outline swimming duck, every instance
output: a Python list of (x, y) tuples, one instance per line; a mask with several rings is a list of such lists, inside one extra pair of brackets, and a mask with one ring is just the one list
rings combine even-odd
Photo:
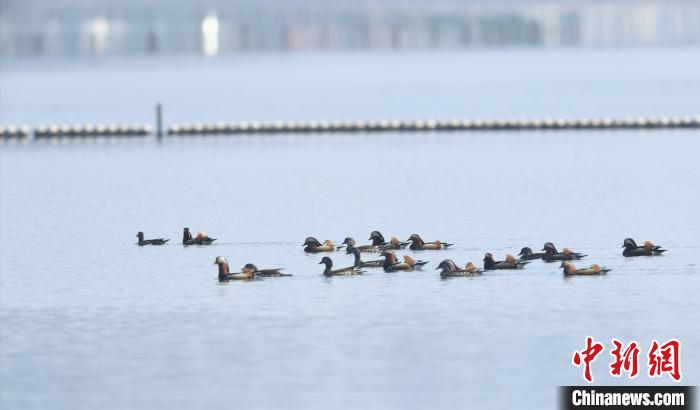
[(169, 241), (169, 239), (157, 238), (159, 239), (144, 239), (144, 235), (143, 232), (139, 231), (137, 235), (138, 239), (138, 244), (139, 246), (150, 245), (162, 245)]
[(403, 249), (411, 243), (410, 241), (401, 242), (397, 238), (392, 236), (388, 244), (382, 234), (378, 231), (372, 231), (369, 238), (372, 242), (372, 245), (377, 247), (381, 250), (388, 249), (398, 250), (399, 249)]
[(363, 271), (354, 266), (335, 270), (332, 270), (333, 262), (331, 258), (327, 257), (323, 257), (319, 264), (325, 264), (325, 268), (323, 274), (326, 276), (356, 275), (362, 274)]
[(413, 250), (441, 250), (453, 245), (454, 244), (444, 243), (439, 240), (432, 242), (427, 243), (417, 234), (412, 234), (407, 240), (411, 242), (410, 249)]
[(545, 255), (545, 253), (534, 253), (530, 247), (523, 247), (518, 255), (518, 256), (522, 257), (520, 259), (524, 260), (528, 260), (543, 259)]
[(612, 270), (612, 269), (601, 267), (597, 264), (592, 264), (591, 267), (583, 269), (577, 269), (572, 262), (563, 261), (560, 267), (563, 271), (565, 276), (582, 275), (596, 275), (605, 274)]
[(219, 269), (218, 277), (219, 281), (223, 282), (231, 280), (249, 280), (255, 278), (255, 272), (251, 269), (246, 269), (245, 267), (241, 273), (231, 274), (229, 270), (229, 264), (225, 257), (220, 256), (215, 259), (214, 265), (218, 265), (218, 271)]
[(464, 269), (459, 269), (452, 259), (444, 259), (436, 269), (441, 269), (441, 277), (453, 277), (474, 276), (483, 273), (483, 270), (477, 268), (472, 262), (468, 262)]
[(635, 241), (631, 238), (626, 238), (623, 243), (623, 247), (624, 249), (623, 254), (625, 257), (644, 256), (651, 256), (660, 255), (667, 250), (665, 250), (649, 241), (645, 241), (644, 246), (638, 246)]
[(483, 260), (484, 264), (484, 270), (509, 269), (522, 269), (529, 261), (521, 260), (517, 260), (511, 255), (507, 253), (505, 261), (494, 261), (492, 253), (486, 253)]
[(346, 251), (347, 254), (352, 254), (351, 249), (357, 249), (361, 252), (375, 252), (379, 251), (379, 247), (374, 245), (364, 245), (356, 246), (355, 240), (351, 237), (347, 237), (338, 248), (343, 246), (347, 246)]
[(357, 247), (351, 247), (353, 248), (348, 248), (347, 252), (354, 255), (354, 267), (358, 268), (369, 267), (382, 267), (384, 262), (383, 259), (368, 261), (362, 261), (360, 251)]
[(268, 277), (275, 277), (292, 276), (291, 274), (287, 274), (280, 272), (285, 268), (263, 269), (258, 269), (257, 266), (251, 263), (248, 263), (242, 268), (242, 272), (248, 269), (253, 271), (255, 276)]
[(197, 233), (196, 237), (193, 238), (190, 232), (189, 228), (184, 228), (183, 233), (183, 245), (209, 245), (215, 241), (215, 238), (211, 238), (205, 233), (201, 231)]
[(307, 237), (303, 245), (305, 247), (303, 251), (309, 253), (328, 252), (332, 252), (336, 249), (332, 241), (326, 239), (322, 245), (316, 238), (312, 237)]
[(549, 262), (557, 260), (577, 260), (587, 256), (587, 255), (579, 253), (572, 252), (569, 248), (564, 248), (560, 254), (552, 242), (546, 242), (542, 250), (545, 251), (543, 258), (544, 261)]
[(410, 271), (422, 268), (428, 261), (417, 260), (417, 261), (408, 255), (404, 255), (404, 262), (398, 262), (398, 259), (394, 252), (390, 250), (384, 250), (381, 255), (385, 258), (383, 262), (382, 266), (385, 272), (404, 271)]

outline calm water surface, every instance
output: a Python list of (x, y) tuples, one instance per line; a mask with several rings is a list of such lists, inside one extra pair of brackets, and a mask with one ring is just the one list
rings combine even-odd
[[(570, 366), (571, 355), (589, 334), (609, 345), (609, 339), (636, 340), (646, 349), (652, 339), (679, 338), (683, 343), (683, 384), (700, 382), (698, 275), (700, 254), (698, 135), (694, 131), (569, 132), (411, 134), (213, 138), (165, 140), (3, 144), (0, 150), (0, 406), (4, 409), (108, 409), (236, 407), (254, 409), (277, 408), (554, 408), (558, 385), (581, 384), (581, 370)], [(550, 87), (533, 94), (515, 78), (503, 79), (499, 60), (478, 69), (485, 85), (473, 94), (439, 92), (449, 88), (439, 76), (417, 77), (411, 96), (375, 94), (371, 104), (386, 107), (378, 116), (436, 117), (461, 112), (500, 116), (555, 114), (592, 115), (609, 103), (619, 115), (653, 113), (654, 106), (669, 113), (689, 114), (700, 83), (681, 63), (694, 58), (680, 52), (676, 71), (631, 73), (622, 85), (602, 92), (601, 85), (620, 75), (615, 68), (600, 68), (597, 73), (574, 72), (582, 99), (575, 102), (573, 90)], [(193, 120), (254, 118), (365, 118), (374, 113), (362, 87), (329, 79), (336, 73), (352, 70), (345, 56), (322, 69), (319, 78), (290, 69), (307, 82), (288, 85), (279, 97), (258, 94), (242, 112), (212, 103), (197, 105), (210, 91), (198, 92), (196, 84), (179, 84), (194, 96), (187, 105)], [(373, 269), (362, 277), (323, 278), (319, 255), (305, 255), (300, 245), (307, 235), (339, 241), (350, 235), (362, 244), (374, 229), (404, 238), (413, 233), (458, 244), (447, 251), (413, 255), (432, 262), (421, 272), (387, 274)], [(34, 72), (8, 70), (2, 75), (14, 85), (2, 91), (2, 112), (8, 123), (77, 122), (107, 114), (136, 121), (140, 114), (110, 106), (124, 104), (94, 93), (91, 102), (70, 107), (71, 97), (53, 91), (82, 84), (69, 70), (52, 74), (33, 67)], [(595, 262), (614, 268), (607, 276), (564, 279), (556, 265), (533, 261), (524, 271), (488, 273), (479, 278), (442, 280), (434, 269), (442, 258), (479, 262), (486, 251), (501, 257), (526, 245), (539, 248), (547, 240), (591, 255), (580, 266)], [(218, 284), (213, 260), (225, 255), (234, 269), (250, 261), (261, 267), (283, 267), (295, 277)], [(625, 236), (654, 240), (671, 250), (663, 257), (624, 259), (620, 245)], [(184, 225), (220, 238), (212, 247), (184, 247), (178, 244)], [(545, 84), (565, 83), (550, 63), (527, 60), (523, 67)], [(666, 383), (642, 376), (631, 382), (607, 377), (607, 356), (594, 364), (596, 383)], [(162, 247), (136, 247), (138, 230), (150, 237), (168, 236), (172, 242)], [(147, 72), (109, 85), (149, 89)], [(328, 83), (347, 94), (347, 100), (314, 101), (313, 95), (326, 95)], [(360, 78), (372, 78), (370, 67), (385, 65), (370, 58), (358, 68)], [(296, 106), (288, 90), (305, 84), (310, 90)], [(456, 72), (455, 56), (442, 56), (435, 64)], [(397, 77), (381, 70), (375, 83), (395, 83)], [(48, 96), (38, 93), (29, 80), (51, 85)], [(259, 75), (273, 85), (287, 82), (270, 77), (267, 64)], [(338, 266), (352, 263), (349, 255), (332, 254)], [(101, 77), (103, 68), (87, 67), (85, 75)], [(414, 75), (424, 61), (417, 59), (406, 69)], [(188, 78), (203, 76), (201, 67), (190, 67)], [(516, 84), (515, 92), (496, 86), (505, 82)], [(602, 67), (613, 54), (605, 54), (595, 61)], [(13, 91), (24, 86), (31, 92), (21, 97)], [(633, 52), (624, 61), (647, 57)], [(262, 79), (248, 86), (263, 90)], [(134, 104), (151, 105), (134, 95)], [(291, 56), (288, 65), (303, 64)], [(320, 115), (309, 114), (314, 103)], [(653, 80), (665, 78), (667, 88)]]

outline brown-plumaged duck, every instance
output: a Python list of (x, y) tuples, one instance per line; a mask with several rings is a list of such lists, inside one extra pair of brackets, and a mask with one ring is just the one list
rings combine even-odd
[(591, 267), (583, 269), (577, 269), (572, 262), (567, 261), (563, 261), (560, 267), (563, 271), (565, 276), (584, 275), (596, 275), (605, 274), (612, 270), (611, 269), (599, 266), (598, 264), (592, 264)]
[(140, 231), (137, 234), (138, 241), (138, 245), (140, 246), (151, 245), (162, 245), (169, 241), (169, 239), (157, 238), (159, 239), (144, 239), (144, 233)]
[(399, 263), (397, 256), (393, 251), (389, 250), (384, 250), (381, 255), (385, 258), (383, 262), (382, 266), (385, 272), (404, 271), (410, 271), (422, 268), (426, 264), (430, 261), (415, 260), (411, 257), (407, 255), (404, 255), (404, 261)]
[(623, 243), (623, 254), (625, 257), (646, 256), (655, 256), (663, 254), (666, 250), (662, 249), (662, 247), (654, 244), (650, 241), (645, 241), (643, 246), (638, 246), (635, 241), (631, 238), (626, 238)]
[(547, 262), (566, 260), (577, 260), (581, 259), (587, 255), (571, 251), (571, 249), (567, 248), (563, 248), (562, 252), (558, 252), (556, 248), (552, 242), (548, 242), (544, 244), (543, 249), (542, 249), (545, 253), (542, 259)]
[(445, 249), (454, 244), (452, 244), (443, 242), (438, 240), (431, 242), (426, 242), (417, 234), (412, 234), (408, 239), (411, 243), (409, 248), (412, 250), (438, 250)]
[(457, 267), (454, 261), (450, 259), (444, 259), (436, 269), (441, 269), (441, 277), (454, 277), (475, 276), (483, 273), (483, 270), (477, 268), (472, 262), (468, 262), (466, 266), (462, 269)]
[(230, 273), (229, 268), (228, 262), (225, 257), (220, 256), (215, 259), (214, 265), (218, 265), (218, 277), (219, 281), (223, 282), (231, 280), (247, 280), (254, 279), (256, 273), (251, 269), (244, 268), (242, 272), (234, 274)]
[(209, 237), (205, 232), (199, 231), (195, 237), (191, 235), (189, 228), (183, 228), (183, 245), (209, 245), (217, 239)]
[(333, 263), (332, 259), (326, 256), (327, 257), (323, 257), (319, 264), (324, 264), (325, 268), (323, 274), (326, 276), (338, 276), (355, 275), (359, 275), (363, 273), (363, 271), (355, 266), (334, 270), (332, 270)]
[(484, 264), (484, 270), (514, 269), (522, 269), (530, 261), (520, 260), (516, 260), (512, 255), (506, 254), (506, 261), (495, 261), (491, 253), (486, 253), (483, 260)]

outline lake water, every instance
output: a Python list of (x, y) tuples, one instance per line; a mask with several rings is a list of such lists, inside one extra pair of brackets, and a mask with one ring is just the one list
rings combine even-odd
[[(92, 141), (2, 144), (0, 151), (0, 405), (3, 409), (288, 408), (555, 408), (558, 386), (583, 383), (581, 371), (569, 362), (589, 334), (607, 345), (593, 369), (596, 384), (665, 384), (670, 377), (613, 380), (607, 373), (611, 338), (641, 343), (643, 356), (652, 340), (681, 339), (683, 385), (700, 382), (699, 284), (699, 140), (697, 131), (655, 130), (643, 132), (499, 132), (229, 137)], [(236, 60), (131, 60), (43, 64), (31, 61), (3, 66), (0, 108), (3, 123), (150, 122), (154, 101), (164, 102), (167, 121), (270, 120), (565, 116), (692, 115), (700, 106), (699, 53), (695, 50), (615, 51), (511, 51), (462, 53), (251, 56)], [(301, 244), (306, 236), (337, 240), (351, 235), (362, 244), (374, 229), (404, 238), (412, 233), (457, 244), (446, 251), (414, 254), (431, 262), (423, 271), (387, 274), (375, 269), (360, 277), (323, 278), (319, 255), (303, 254)], [(578, 267), (596, 262), (614, 269), (607, 276), (563, 278), (557, 264), (530, 263), (524, 271), (487, 273), (477, 278), (442, 280), (434, 269), (442, 258), (480, 262), (486, 251), (500, 258), (527, 245), (539, 249), (546, 240), (590, 255)], [(284, 267), (294, 277), (219, 284), (213, 260), (226, 255), (233, 269), (251, 261), (262, 267)], [(658, 258), (622, 258), (620, 246), (626, 236), (662, 244), (670, 251)], [(219, 239), (210, 247), (183, 247), (179, 243), (185, 225)], [(139, 229), (149, 237), (168, 237), (172, 242), (162, 247), (136, 247)], [(351, 257), (335, 252), (336, 266), (351, 265)]]

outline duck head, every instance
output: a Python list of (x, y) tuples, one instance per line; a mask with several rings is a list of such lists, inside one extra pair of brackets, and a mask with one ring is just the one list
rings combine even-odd
[(558, 253), (556, 248), (553, 243), (549, 242), (548, 242), (544, 244), (542, 251), (545, 251), (546, 254), (550, 255)]
[(444, 272), (452, 272), (456, 270), (457, 270), (456, 264), (450, 259), (446, 259), (441, 262), (440, 263), (436, 269), (437, 270), (441, 270)]
[(321, 246), (321, 244), (316, 238), (312, 237), (307, 237), (302, 245), (303, 246)]
[(385, 257), (385, 263), (393, 264), (397, 263), (397, 258), (394, 252), (390, 250), (384, 250), (380, 255), (380, 256)]
[(183, 243), (192, 239), (192, 236), (190, 232), (189, 228), (185, 227), (183, 230)]
[(622, 247), (624, 249), (622, 254), (625, 256), (631, 255), (634, 250), (637, 249), (636, 243), (628, 242), (626, 239)]
[(333, 263), (332, 259), (326, 256), (327, 257), (323, 257), (319, 263), (319, 264), (323, 264), (326, 265), (326, 268), (329, 269), (332, 267)]
[(255, 265), (251, 263), (247, 263), (242, 269), (242, 271), (249, 269), (255, 272), (256, 271), (258, 271), (258, 269)]
[(224, 276), (228, 275), (229, 273), (229, 266), (226, 258), (221, 256), (218, 256), (215, 260), (213, 264), (218, 265), (219, 271), (219, 275), (220, 279)]
[(386, 242), (383, 236), (380, 232), (375, 230), (376, 231), (372, 231), (368, 240), (372, 240), (372, 245), (377, 246), (386, 244)]
[(144, 240), (144, 233), (140, 231), (137, 234), (137, 235), (139, 242), (145, 241)]
[(636, 248), (638, 247), (634, 239), (630, 238), (625, 238), (623, 242), (623, 244), (622, 248), (628, 248), (626, 247)]
[(523, 247), (518, 255), (519, 256), (527, 257), (528, 256), (532, 255), (533, 253), (532, 249), (529, 247)]
[(355, 240), (351, 237), (346, 237), (342, 243), (342, 245), (347, 245), (348, 248), (354, 247), (356, 244), (355, 245)]
[(412, 234), (408, 239), (408, 241), (410, 241), (419, 246), (421, 246), (425, 243), (424, 242), (421, 237), (417, 234)]
[(483, 259), (485, 269), (490, 269), (494, 264), (495, 266), (495, 260), (493, 259), (493, 255), (490, 253), (486, 253)]
[(575, 273), (576, 269), (574, 265), (571, 262), (565, 261), (564, 260), (560, 266), (560, 269), (563, 269), (564, 273), (567, 274), (571, 274)]

